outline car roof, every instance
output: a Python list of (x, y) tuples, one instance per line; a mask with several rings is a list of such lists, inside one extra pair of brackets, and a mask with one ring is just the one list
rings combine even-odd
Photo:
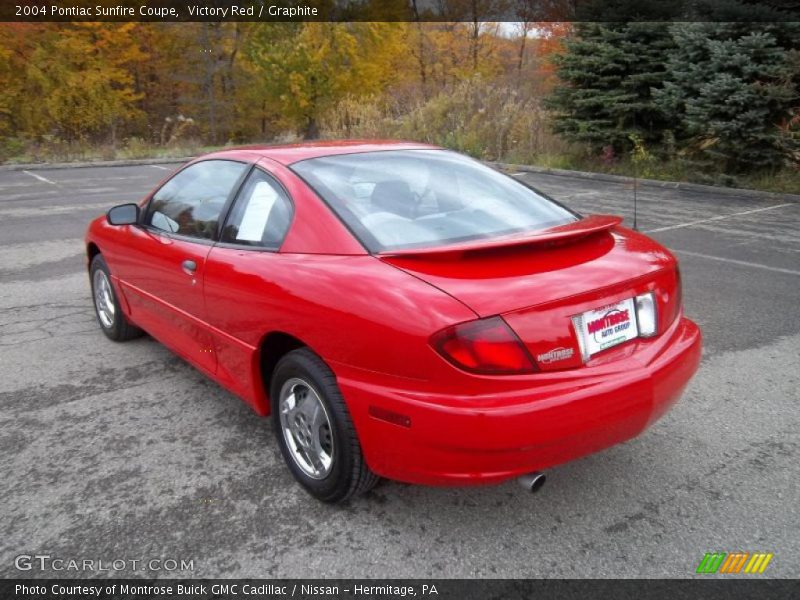
[(412, 142), (384, 140), (341, 140), (337, 141), (319, 141), (281, 145), (251, 145), (225, 149), (203, 156), (202, 159), (215, 158), (230, 158), (244, 154), (256, 155), (273, 160), (285, 166), (307, 159), (336, 155), (397, 150), (406, 150), (441, 149), (437, 146), (427, 144)]

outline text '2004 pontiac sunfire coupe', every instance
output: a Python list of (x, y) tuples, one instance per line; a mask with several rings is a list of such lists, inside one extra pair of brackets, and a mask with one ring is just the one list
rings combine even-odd
[(91, 223), (85, 240), (98, 323), (108, 337), (121, 342), (145, 331), (272, 420), (284, 461), (300, 484), (318, 499), (334, 503), (370, 489), (380, 477), (431, 485), (486, 483), (518, 477), (533, 489), (541, 485), (540, 470), (600, 450), (636, 436), (669, 409), (698, 367), (701, 343), (698, 327), (683, 316), (680, 276), (674, 255), (648, 237), (620, 226), (618, 216), (580, 216), (515, 179), (459, 154), (419, 143), (345, 142), (227, 150), (203, 156), (187, 164), (138, 204), (119, 205)]

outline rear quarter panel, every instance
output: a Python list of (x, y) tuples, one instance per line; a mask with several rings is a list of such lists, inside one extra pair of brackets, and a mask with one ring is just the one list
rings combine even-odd
[(451, 323), (475, 318), (475, 314), (459, 302), (431, 286), (368, 255), (326, 255), (261, 252), (215, 246), (207, 260), (205, 285), (206, 305), (218, 355), (218, 375), (223, 383), (242, 396), (261, 414), (268, 414), (268, 401), (259, 372), (259, 349), (265, 337), (272, 332), (282, 332), (297, 338), (318, 353), (335, 371), (346, 366), (377, 374), (381, 373), (412, 380), (428, 380), (436, 369), (449, 368), (428, 344), (429, 335)]

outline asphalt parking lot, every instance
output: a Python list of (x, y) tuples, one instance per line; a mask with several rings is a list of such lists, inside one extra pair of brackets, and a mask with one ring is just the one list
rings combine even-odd
[[(0, 172), (0, 532), (0, 577), (53, 576), (54, 572), (18, 571), (13, 562), (19, 554), (44, 554), (67, 559), (193, 559), (194, 571), (138, 571), (136, 576), (265, 577), (691, 577), (706, 551), (774, 552), (766, 576), (797, 577), (800, 568), (800, 202), (646, 187), (639, 189), (639, 227), (675, 251), (682, 262), (686, 311), (705, 331), (702, 368), (675, 409), (637, 440), (549, 471), (546, 487), (532, 497), (513, 482), (484, 488), (436, 489), (387, 482), (345, 507), (324, 507), (299, 489), (282, 463), (267, 421), (148, 337), (120, 345), (105, 339), (94, 320), (81, 239), (88, 221), (114, 204), (137, 200), (175, 165)], [(632, 189), (627, 184), (527, 173), (518, 175), (578, 211), (632, 215)]]

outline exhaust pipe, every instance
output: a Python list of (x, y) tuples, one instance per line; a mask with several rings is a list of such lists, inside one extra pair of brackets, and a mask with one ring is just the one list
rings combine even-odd
[(533, 472), (519, 477), (518, 482), (523, 488), (532, 493), (539, 491), (546, 481), (546, 477), (544, 473), (540, 472)]

